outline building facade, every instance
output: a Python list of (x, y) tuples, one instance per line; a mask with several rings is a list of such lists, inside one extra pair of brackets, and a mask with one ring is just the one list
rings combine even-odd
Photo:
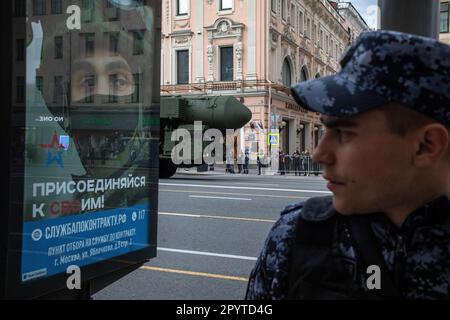
[[(364, 29), (368, 27), (353, 7), (339, 8), (335, 2), (323, 0), (213, 0), (204, 1), (182, 0), (163, 0), (161, 70), (162, 94), (224, 95), (233, 95), (251, 110), (253, 115), (252, 121), (237, 134), (239, 152), (251, 148), (254, 136), (262, 129), (280, 132), (280, 149), (291, 154), (297, 151), (314, 150), (323, 131), (318, 115), (307, 111), (298, 106), (290, 94), (289, 86), (295, 83), (334, 74), (339, 70), (339, 58), (351, 41)], [(342, 13), (352, 18), (347, 21)]]
[(350, 43), (354, 41), (358, 36), (360, 34), (365, 31), (370, 30), (366, 22), (362, 17), (358, 11), (351, 2), (339, 1), (341, 2), (331, 2), (345, 20), (345, 25), (347, 29), (350, 36)]
[(440, 11), (439, 24), (440, 40), (445, 43), (450, 44), (450, 1), (446, 0), (440, 0)]

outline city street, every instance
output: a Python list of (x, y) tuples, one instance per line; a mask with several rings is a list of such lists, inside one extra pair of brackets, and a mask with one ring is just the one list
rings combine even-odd
[(323, 196), (329, 194), (324, 179), (319, 176), (300, 177), (292, 176), (225, 175), (220, 173), (192, 174), (182, 172), (169, 179), (160, 180), (158, 240), (158, 256), (141, 268), (96, 294), (93, 299), (186, 299), (201, 300), (218, 299), (223, 300), (244, 298), (248, 277), (270, 229), (279, 216), (279, 212), (288, 204), (295, 203), (316, 196)]
[[(450, 0), (216, 0), (200, 1), (182, 0), (4, 0), (3, 16), (6, 59), (2, 74), (5, 91), (3, 114), (4, 165), (2, 209), (0, 217), (0, 300), (143, 300), (147, 309), (150, 301), (163, 308), (165, 300), (172, 301), (171, 315), (208, 317), (209, 312), (231, 316), (277, 316), (277, 312), (250, 309), (261, 304), (244, 302), (249, 279), (274, 224), (281, 226), (271, 236), (260, 272), (272, 280), (272, 290), (256, 279), (254, 296), (277, 300), (444, 300), (450, 298), (450, 174)], [(278, 224), (282, 210), (316, 197), (332, 196), (336, 197), (309, 200), (296, 224), (287, 216)], [(215, 310), (216, 301), (225, 301), (226, 310)]]

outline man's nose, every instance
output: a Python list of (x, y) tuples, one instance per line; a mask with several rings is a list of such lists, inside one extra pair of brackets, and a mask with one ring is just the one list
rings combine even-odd
[(110, 89), (110, 84), (109, 77), (105, 76), (99, 76), (96, 88), (96, 92), (94, 92), (98, 95), (108, 95), (113, 93)]
[(325, 137), (319, 142), (319, 143), (315, 150), (314, 151), (312, 157), (313, 161), (325, 166), (329, 166), (335, 163), (335, 156), (330, 145), (328, 143)]

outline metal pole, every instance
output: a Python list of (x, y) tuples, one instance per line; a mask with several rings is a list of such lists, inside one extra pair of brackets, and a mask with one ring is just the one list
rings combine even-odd
[(438, 39), (439, 35), (439, 9), (440, 5), (439, 0), (378, 0), (378, 3), (380, 11), (380, 29), (399, 31)]

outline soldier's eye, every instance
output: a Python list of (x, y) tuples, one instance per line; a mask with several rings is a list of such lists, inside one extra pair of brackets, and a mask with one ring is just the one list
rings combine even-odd
[(119, 76), (115, 80), (114, 78), (113, 84), (116, 89), (121, 90), (125, 89), (126, 87), (129, 83), (127, 79)]
[(349, 131), (340, 129), (335, 129), (335, 133), (340, 143), (341, 142), (345, 142), (352, 138), (354, 136), (354, 132)]

